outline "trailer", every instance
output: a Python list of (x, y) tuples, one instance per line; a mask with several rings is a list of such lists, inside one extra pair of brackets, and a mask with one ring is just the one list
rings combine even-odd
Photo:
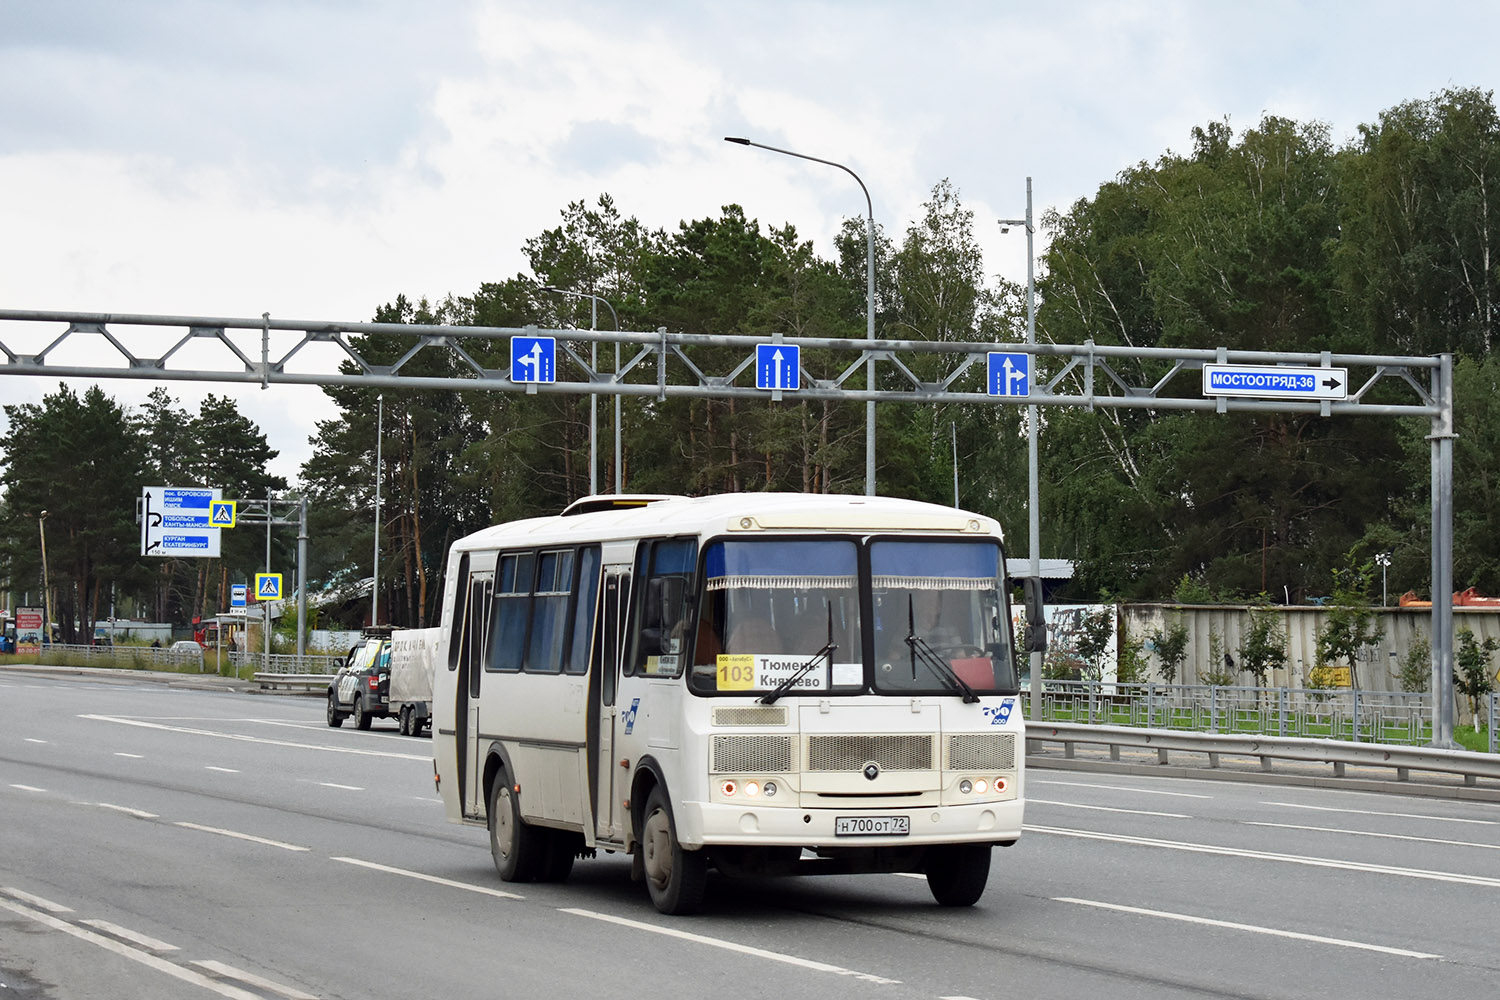
[(436, 652), (442, 628), (434, 627), (425, 629), (404, 629), (393, 632), (390, 639), (390, 668), (388, 713), (398, 716), (400, 732), (404, 735), (419, 736), (430, 726)]

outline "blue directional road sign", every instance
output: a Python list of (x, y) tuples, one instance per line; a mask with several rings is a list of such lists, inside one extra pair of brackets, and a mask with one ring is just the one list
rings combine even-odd
[(988, 352), (987, 357), (987, 391), (989, 395), (1000, 396), (1030, 396), (1030, 376), (1031, 356), (1025, 353)]
[(796, 390), (800, 388), (800, 346), (771, 343), (756, 345), (756, 385), (759, 390)]
[(511, 381), (518, 383), (552, 383), (556, 381), (555, 361), (556, 351), (555, 337), (511, 337)]
[(220, 556), (220, 524), (213, 523), (211, 511), (214, 503), (221, 503), (218, 489), (162, 486), (143, 487), (138, 509), (141, 527), (141, 555), (156, 557), (199, 557), (216, 558)]
[(1347, 398), (1348, 368), (1204, 364), (1203, 370), (1203, 391), (1204, 395), (1317, 400), (1342, 400)]
[(255, 589), (257, 601), (281, 600), (282, 595), (282, 574), (276, 573), (256, 573), (255, 578)]

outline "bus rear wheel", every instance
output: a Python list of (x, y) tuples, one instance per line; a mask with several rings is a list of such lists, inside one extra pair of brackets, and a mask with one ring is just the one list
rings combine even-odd
[(653, 903), (661, 913), (677, 915), (695, 913), (701, 908), (706, 889), (707, 859), (704, 851), (685, 851), (678, 840), (668, 800), (662, 786), (657, 786), (648, 797), (645, 809), (640, 849), (646, 882)]
[(504, 882), (530, 882), (536, 878), (547, 845), (539, 831), (527, 824), (520, 816), (518, 805), (505, 773), (498, 774), (490, 793), (488, 819), (492, 855), (498, 873)]
[(930, 891), (939, 905), (951, 907), (970, 906), (977, 902), (985, 890), (991, 863), (992, 847), (988, 844), (957, 844), (929, 848), (926, 856), (925, 871)]

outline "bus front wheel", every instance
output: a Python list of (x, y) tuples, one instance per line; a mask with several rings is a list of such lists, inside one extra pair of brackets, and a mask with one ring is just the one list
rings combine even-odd
[(688, 914), (696, 912), (702, 905), (706, 887), (707, 859), (703, 851), (685, 851), (678, 840), (668, 800), (662, 786), (656, 786), (647, 798), (640, 849), (647, 884), (652, 901), (659, 911), (666, 914)]
[(496, 868), (502, 880), (508, 882), (530, 882), (536, 877), (546, 846), (538, 831), (521, 819), (518, 804), (504, 772), (496, 776), (489, 798), (488, 821), (492, 854)]
[(949, 907), (970, 906), (977, 902), (985, 890), (991, 863), (992, 847), (988, 844), (957, 844), (929, 848), (924, 865), (930, 891), (940, 905)]

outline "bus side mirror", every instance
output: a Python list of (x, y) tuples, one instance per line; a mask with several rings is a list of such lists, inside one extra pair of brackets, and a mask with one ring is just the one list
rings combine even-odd
[(1026, 652), (1045, 652), (1047, 647), (1047, 634), (1045, 625), (1042, 580), (1034, 576), (1022, 579), (1026, 621), (1026, 625), (1023, 643)]

